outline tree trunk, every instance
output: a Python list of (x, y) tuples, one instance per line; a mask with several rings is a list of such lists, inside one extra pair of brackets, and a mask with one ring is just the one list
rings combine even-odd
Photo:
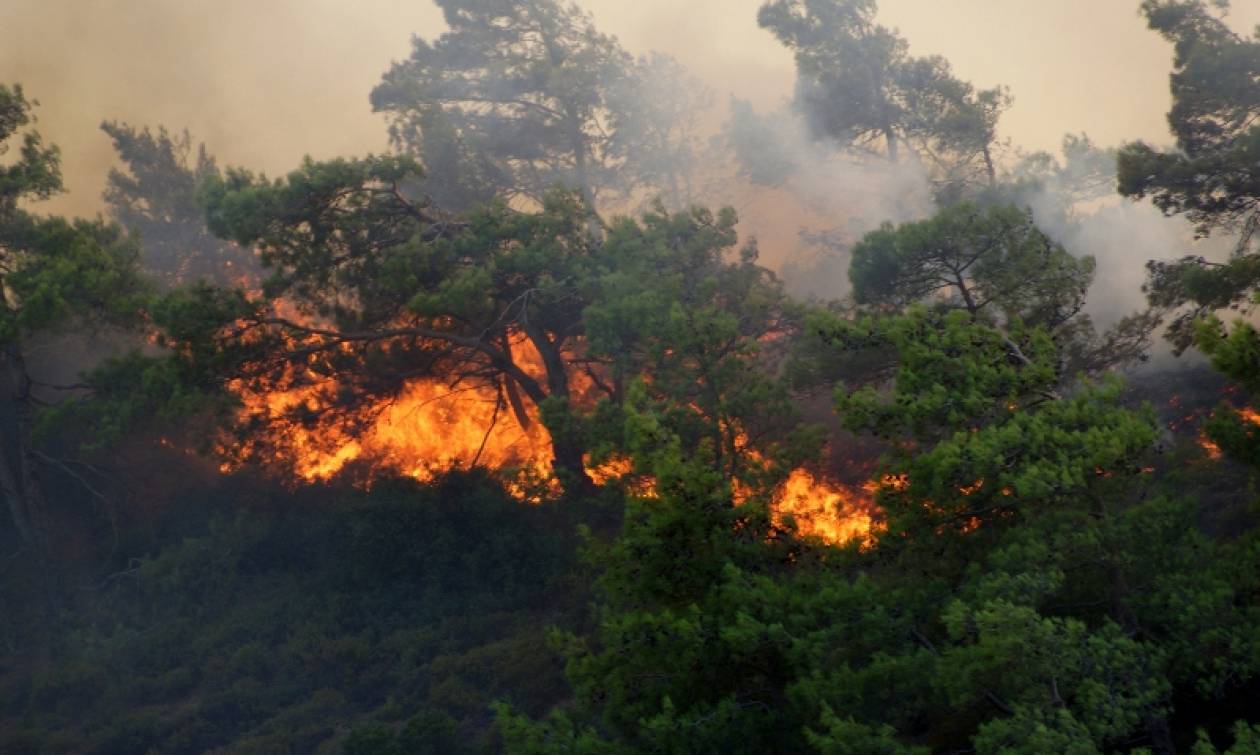
[(557, 433), (553, 432), (553, 466), (559, 472), (566, 494), (583, 495), (594, 489), (594, 483), (585, 470), (585, 449), (571, 434), (563, 432)]
[(624, 363), (622, 359), (618, 358), (613, 365), (612, 384), (613, 389), (611, 399), (616, 406), (622, 406), (624, 403), (626, 372)]
[(533, 422), (525, 407), (515, 380), (509, 376), (504, 376), (503, 382), (509, 405), (518, 423), (527, 434), (532, 430)]
[(43, 559), (47, 553), (47, 524), (44, 520), (43, 502), (27, 440), (31, 436), (33, 421), (31, 414), (31, 381), (26, 372), (23, 355), (11, 347), (6, 356), (11, 393), (10, 398), (15, 411), (15, 435), (11, 440), (0, 436), (0, 490), (6, 498), (14, 524), (27, 547), (31, 548), (39, 559)]
[[(528, 434), (532, 428), (533, 422), (527, 412), (520, 394), (520, 390), (515, 379), (510, 375), (504, 374), (503, 383), (508, 402), (518, 423)], [(503, 352), (510, 360), (512, 357), (511, 346), (508, 334), (505, 330), (501, 337), (501, 347)]]
[(583, 199), (587, 206), (588, 212), (594, 212), (594, 192), (590, 182), (589, 171), (587, 160), (587, 143), (580, 129), (580, 124), (575, 122), (570, 124), (570, 137), (574, 154), (576, 178)]
[(570, 136), (574, 153), (576, 177), (587, 214), (587, 228), (590, 238), (599, 239), (601, 231), (601, 222), (596, 210), (594, 189), (590, 180), (588, 162), (588, 141), (581, 130), (581, 125), (575, 116), (570, 115)]
[(973, 318), (977, 315), (979, 308), (972, 295), (961, 272), (955, 270), (955, 278), (960, 294), (969, 313)]
[(548, 337), (546, 333), (536, 326), (525, 321), (522, 326), (525, 333), (540, 354), (547, 374), (548, 397), (564, 402), (564, 415), (559, 422), (554, 421), (547, 426), (552, 438), (553, 465), (565, 484), (567, 493), (581, 493), (593, 488), (594, 484), (586, 472), (584, 461), (585, 450), (572, 425), (569, 383), (566, 360), (559, 346)]
[(898, 139), (894, 131), (890, 126), (886, 126), (883, 131), (886, 142), (889, 162), (894, 163), (899, 162), (899, 148)]
[[(32, 550), (39, 551), (37, 537), (28, 510), (28, 502), (18, 482), (18, 478), (7, 458), (0, 458), (0, 491), (6, 499), (12, 520), (23, 543)], [(2, 452), (6, 445), (0, 437), (0, 456), (8, 456)], [(18, 454), (23, 451), (18, 443)]]
[(1172, 738), (1171, 731), (1166, 717), (1157, 714), (1153, 714), (1145, 720), (1144, 725), (1147, 734), (1151, 741), (1151, 749), (1157, 755), (1176, 755), (1177, 750)]
[(18, 451), (20, 460), (22, 496), (37, 551), (41, 558), (48, 554), (50, 529), (45, 502), (39, 481), (35, 462), (29, 449), (22, 443)]

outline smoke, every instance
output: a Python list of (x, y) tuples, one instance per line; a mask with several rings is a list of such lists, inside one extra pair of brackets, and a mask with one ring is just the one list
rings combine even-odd
[(732, 103), (723, 138), (735, 175), (723, 185), (729, 187), (724, 200), (739, 209), (744, 233), (756, 237), (766, 252), (764, 262), (779, 270), (791, 294), (825, 300), (842, 298), (849, 290), (847, 275), (850, 248), (867, 233), (885, 222), (899, 223), (924, 218), (933, 211), (932, 188), (923, 166), (908, 159), (894, 164), (881, 157), (845, 151), (812, 136), (803, 117), (786, 107), (768, 114), (757, 114), (750, 104), (736, 100)]
[(1065, 217), (1046, 208), (1058, 200), (1050, 195), (1042, 195), (1030, 203), (1037, 225), (1076, 256), (1093, 256), (1098, 265), (1086, 309), (1097, 325), (1104, 328), (1114, 324), (1123, 317), (1145, 307), (1145, 299), (1141, 289), (1145, 278), (1145, 263), (1151, 259), (1167, 260), (1194, 253), (1204, 253), (1194, 241), (1192, 227), (1182, 219), (1165, 217), (1149, 203), (1114, 202), (1086, 214)]
[[(1148, 308), (1143, 286), (1146, 280), (1146, 262), (1153, 260), (1168, 261), (1191, 255), (1224, 262), (1234, 246), (1228, 235), (1198, 239), (1191, 224), (1183, 216), (1165, 216), (1149, 201), (1130, 201), (1115, 195), (1115, 149), (1099, 149), (1085, 135), (1069, 136), (1064, 139), (1063, 160), (1044, 153), (1026, 156), (1013, 172), (1018, 182), (1014, 201), (1030, 209), (1038, 226), (1077, 257), (1092, 256), (1097, 264), (1094, 280), (1086, 300), (1086, 311), (1100, 332), (1117, 324), (1123, 318)], [(1194, 351), (1177, 360), (1158, 332), (1154, 334), (1150, 366), (1159, 370), (1198, 366), (1204, 361)], [(1040, 170), (1029, 170), (1029, 166), (1040, 166)]]
[[(392, 61), (407, 56), (412, 33), (431, 39), (446, 28), (437, 7), (422, 0), (366, 0), (352, 4), (323, 0), (221, 0), (210, 6), (154, 0), (7, 0), (0, 12), (0, 80), (21, 82), (41, 103), (39, 129), (62, 148), (69, 195), (43, 207), (50, 212), (97, 213), (107, 169), (117, 164), (108, 137), (97, 128), (103, 119), (189, 130), (226, 165), (240, 164), (275, 175), (294, 167), (306, 153), (319, 159), (386, 149), (386, 124), (369, 107), (366, 96)], [(1033, 5), (967, 0), (946, 4), (924, 0), (881, 0), (879, 19), (908, 38), (913, 56), (943, 54), (959, 77), (986, 86), (998, 80), (1010, 86), (1016, 103), (1000, 124), (1000, 136), (1029, 149), (1046, 149), (1064, 133), (1086, 130), (1108, 144), (1136, 138), (1166, 141), (1167, 79), (1172, 50), (1137, 17), (1135, 1), (1103, 4), (1088, 0)], [(881, 222), (915, 219), (930, 212), (918, 167), (847, 158), (809, 141), (794, 116), (779, 114), (772, 118), (797, 169), (785, 183), (770, 187), (723, 179), (705, 198), (708, 204), (730, 203), (741, 211), (744, 232), (758, 236), (764, 262), (782, 271), (797, 293), (833, 298), (847, 291), (843, 249)], [(578, 0), (600, 26), (636, 55), (658, 50), (679, 59), (724, 100), (728, 93), (771, 110), (793, 89), (792, 55), (755, 23), (761, 0), (638, 1)], [(1100, 267), (1090, 304), (1101, 323), (1141, 304), (1140, 285), (1145, 259), (1181, 256), (1193, 247), (1179, 222), (1164, 220), (1147, 207), (1120, 206), (1101, 209), (1062, 228), (1049, 213), (1037, 216), (1076, 253), (1095, 254)], [(1237, 29), (1260, 23), (1260, 4), (1235, 3), (1232, 22)], [(719, 164), (713, 173), (730, 178), (733, 167)]]
[[(48, 210), (89, 214), (97, 212), (106, 169), (115, 163), (108, 139), (96, 129), (102, 119), (190, 130), (227, 164), (242, 164), (274, 174), (290, 169), (306, 152), (318, 157), (379, 151), (387, 146), (384, 123), (367, 106), (367, 94), (393, 60), (407, 56), (412, 33), (430, 38), (445, 28), (437, 8), (425, 0), (364, 0), (351, 4), (322, 0), (219, 0), (211, 5), (151, 0), (6, 0), (0, 10), (0, 79), (21, 82), (42, 102), (40, 130), (63, 148), (69, 195)], [(1159, 140), (1164, 136), (1169, 48), (1143, 26), (1132, 2), (1104, 3), (1082, 0), (1030, 5), (967, 0), (946, 4), (927, 0), (881, 0), (881, 21), (902, 29), (915, 55), (941, 54), (951, 60), (958, 76), (985, 83), (995, 78), (994, 67), (1018, 98), (1001, 135), (1034, 150), (1051, 147), (1061, 133), (1084, 129), (1109, 143), (1134, 138)], [(793, 85), (792, 56), (755, 24), (760, 0), (696, 0), (682, 5), (671, 0), (579, 0), (601, 26), (637, 55), (655, 49), (677, 57), (722, 96), (731, 92), (764, 108), (774, 107)], [(1234, 24), (1243, 29), (1260, 21), (1260, 5), (1235, 3)]]
[(205, 142), (223, 162), (281, 175), (296, 166), (307, 153), (320, 159), (383, 150), (388, 145), (385, 125), (367, 104), (368, 93), (394, 57), (406, 56), (410, 33), (430, 34), (443, 28), (440, 13), (430, 3), (407, 0), (376, 0), (351, 4), (322, 0), (217, 0), (213, 4), (162, 0), (6, 0), (0, 4), (0, 81), (21, 83), (40, 103), (38, 128), (47, 140), (61, 146), (68, 194), (36, 208), (44, 212), (90, 215), (100, 210), (107, 169), (117, 164), (109, 138), (97, 128), (103, 120), (190, 130), (196, 140)]

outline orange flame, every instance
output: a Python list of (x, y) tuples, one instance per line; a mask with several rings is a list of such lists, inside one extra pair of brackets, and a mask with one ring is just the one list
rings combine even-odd
[(775, 497), (773, 508), (776, 517), (792, 516), (801, 535), (818, 538), (829, 543), (844, 543), (856, 540), (869, 545), (876, 525), (872, 516), (873, 502), (868, 494), (818, 479), (803, 468), (792, 472)]
[[(1205, 434), (1207, 432), (1200, 432), (1196, 442), (1211, 461), (1219, 461), (1223, 456), (1223, 452), (1219, 445)], [(1255, 426), (1260, 427), (1260, 412), (1249, 406), (1235, 409), (1241, 419)]]
[[(239, 446), (219, 445), (223, 472), (231, 472), (251, 458), (287, 471), (298, 479), (310, 482), (331, 479), (353, 463), (365, 465), (371, 472), (388, 472), (426, 481), (450, 469), (480, 466), (501, 472), (511, 491), (522, 499), (537, 500), (539, 487), (550, 487), (550, 438), (539, 420), (537, 408), (522, 397), (523, 423), (503, 390), (490, 383), (451, 386), (433, 378), (412, 379), (399, 394), (356, 410), (351, 424), (333, 410), (344, 387), (340, 382), (292, 371), (277, 385), (253, 386), (237, 380), (229, 386), (242, 402), (239, 420), (266, 428)], [(513, 359), (528, 373), (542, 373), (541, 358), (522, 338), (512, 344)]]
[[(219, 448), (224, 474), (236, 470), (251, 458), (279, 468), (306, 482), (327, 480), (357, 464), (370, 473), (394, 473), (426, 481), (447, 470), (479, 466), (497, 471), (517, 498), (534, 502), (558, 490), (551, 471), (551, 437), (540, 421), (537, 407), (521, 396), (525, 423), (501, 389), (490, 383), (452, 387), (431, 377), (409, 381), (399, 395), (355, 410), (351, 425), (333, 410), (345, 386), (336, 380), (292, 370), (277, 384), (257, 386), (238, 381), (230, 386), (242, 402), (239, 420), (266, 428), (236, 447), (223, 442)], [(775, 517), (791, 516), (802, 534), (835, 543), (858, 539), (869, 542), (874, 522), (873, 487), (856, 491), (820, 479), (799, 468), (779, 488), (772, 504)], [(587, 459), (587, 473), (597, 485), (619, 482), (636, 495), (655, 496), (652, 479), (634, 475), (633, 460), (618, 456), (594, 465)], [(544, 370), (539, 354), (524, 338), (511, 342), (513, 360), (527, 373), (542, 378)], [(291, 321), (306, 320), (295, 309), (280, 301), (275, 305)], [(591, 388), (581, 375), (575, 375), (575, 395), (582, 395)]]
[(1210, 460), (1217, 461), (1221, 459), (1223, 455), (1220, 446), (1209, 438), (1205, 434), (1201, 434), (1198, 439), (1198, 444)]
[(984, 479), (979, 479), (970, 485), (964, 485), (959, 487), (958, 489), (961, 494), (965, 496), (969, 496), (977, 492), (984, 486)]

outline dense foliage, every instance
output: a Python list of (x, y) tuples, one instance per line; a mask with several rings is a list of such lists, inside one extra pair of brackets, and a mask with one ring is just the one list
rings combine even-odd
[[(438, 0), (450, 29), (387, 71), (371, 102), (388, 116), (397, 154), (306, 161), (279, 179), (219, 165), (187, 135), (105, 122), (124, 167), (108, 175), (108, 220), (69, 220), (28, 209), (61, 189), (58, 152), (31, 130), (33, 104), (18, 86), (0, 86), (0, 152), (21, 140), (0, 169), (0, 386), (8, 397), (0, 421), (0, 751), (7, 753), (339, 752), (354, 755), (430, 753), (1255, 753), (1260, 741), (1260, 519), (1258, 515), (1260, 330), (1244, 319), (1227, 328), (1217, 312), (1253, 301), (1260, 284), (1254, 168), (1260, 42), (1231, 32), (1215, 2), (1145, 0), (1141, 12), (1175, 47), (1171, 121), (1178, 149), (1099, 148), (1083, 135), (1066, 138), (1063, 161), (1041, 153), (1001, 166), (995, 125), (1010, 96), (956, 79), (945, 59), (910, 57), (905, 39), (877, 22), (874, 0), (769, 0), (757, 19), (796, 55), (798, 100), (818, 139), (879, 154), (879, 169), (899, 170), (907, 152), (932, 169), (938, 207), (907, 223), (878, 218), (843, 252), (852, 295), (828, 303), (795, 299), (741, 231), (736, 210), (690, 205), (700, 149), (693, 128), (703, 93), (677, 64), (658, 55), (635, 59), (579, 9), (553, 0)], [(1089, 314), (1101, 265), (1061, 231), (1116, 178), (1121, 192), (1237, 240), (1232, 258), (1150, 262), (1149, 309), (1098, 333)], [(436, 471), (392, 448), (362, 445), (383, 420), (464, 393), (491, 407), (479, 448)], [(774, 122), (735, 102), (726, 135), (746, 181), (766, 188), (796, 169)], [(1118, 373), (1146, 357), (1155, 321), (1171, 315), (1176, 348), (1198, 347), (1215, 371)], [(482, 455), (498, 422), (547, 451), (495, 468)], [(397, 431), (444, 436), (459, 419), (448, 411)], [(303, 472), (301, 454), (336, 462)]]
[(922, 160), (928, 162), (951, 189), (977, 181), (996, 182), (995, 153), (997, 120), (1012, 102), (1008, 92), (1001, 87), (981, 91), (954, 76), (949, 62), (940, 56), (918, 58), (910, 56), (906, 40), (895, 31), (875, 22), (875, 0), (776, 0), (763, 5), (757, 21), (795, 53), (798, 74), (795, 103), (817, 135), (869, 151), (879, 145), (889, 161), (898, 162), (905, 144)]
[(539, 202), (556, 183), (575, 187), (592, 208), (598, 200), (642, 188), (664, 193), (675, 203), (691, 198), (687, 185), (697, 145), (691, 122), (707, 93), (672, 60), (658, 55), (636, 61), (615, 39), (595, 28), (589, 14), (559, 0), (484, 2), (477, 0), (439, 0), (449, 30), (432, 43), (415, 37), (411, 58), (394, 64), (371, 94), (373, 108), (389, 114), (394, 143), (425, 162), (431, 172), (420, 184), (446, 207), (465, 210), (495, 198), (523, 198)]
[(490, 741), (489, 704), (504, 699), (538, 712), (566, 695), (560, 666), (546, 644), (545, 631), (554, 624), (573, 626), (585, 595), (584, 578), (573, 566), (573, 510), (524, 508), (485, 478), (455, 476), (430, 486), (386, 482), (369, 495), (324, 489), (291, 493), (259, 486), (217, 485), (190, 500), (161, 502), (168, 508), (147, 538), (132, 536), (131, 547), (152, 553), (85, 587), (56, 634), (56, 665), (12, 654), (3, 660), (1, 748), (6, 753), (86, 752), (103, 753), (166, 752), (310, 752), (321, 746), (361, 753), (385, 751), (362, 747), (405, 721), (425, 740), (447, 730), (464, 752)]

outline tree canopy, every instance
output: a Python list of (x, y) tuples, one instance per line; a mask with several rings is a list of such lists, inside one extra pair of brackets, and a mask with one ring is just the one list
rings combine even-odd
[(1236, 34), (1202, 1), (1149, 0), (1141, 6), (1151, 28), (1173, 43), (1175, 53), (1170, 81), (1173, 103), (1168, 118), (1178, 149), (1164, 152), (1140, 142), (1127, 145), (1118, 156), (1119, 193), (1137, 199), (1148, 197), (1167, 215), (1185, 215), (1203, 236), (1213, 231), (1238, 232), (1235, 253), (1227, 263), (1214, 263), (1194, 254), (1175, 261), (1156, 260), (1149, 263), (1147, 290), (1151, 304), (1163, 312), (1174, 313), (1167, 334), (1180, 351), (1194, 341), (1194, 321), (1216, 310), (1244, 305), (1257, 286), (1257, 258), (1251, 242), (1260, 221), (1260, 187), (1251, 168), (1260, 157), (1260, 103), (1255, 94), (1255, 80), (1260, 74), (1260, 38), (1249, 39)]
[[(726, 130), (703, 147), (708, 91), (667, 55), (634, 56), (579, 7), (560, 0), (436, 0), (448, 27), (390, 67), (370, 97), (389, 122), (392, 152), (302, 161), (279, 177), (220, 164), (187, 133), (105, 121), (120, 165), (107, 176), (104, 217), (81, 221), (34, 210), (62, 189), (59, 152), (34, 130), (34, 104), (19, 87), (0, 85), (0, 490), (0, 752), (39, 752), (648, 753), (1252, 753), (1260, 740), (1260, 537), (1255, 491), (1260, 462), (1260, 327), (1222, 321), (1220, 309), (1251, 311), (1260, 291), (1255, 174), (1260, 41), (1231, 31), (1219, 0), (1145, 0), (1144, 19), (1173, 44), (1173, 149), (1100, 147), (1083, 134), (1066, 137), (1062, 154), (1002, 154), (997, 122), (1012, 100), (1004, 88), (980, 90), (879, 22), (875, 0), (766, 0), (756, 20), (796, 55), (796, 107), (813, 132), (733, 98)], [(1137, 216), (1114, 195), (1119, 191), (1237, 242), (1229, 259), (1184, 258), (1148, 266), (1150, 307), (1100, 333), (1091, 318), (1126, 306), (1115, 270), (1141, 233), (1089, 240), (1084, 221)], [(772, 232), (756, 238), (726, 200), (746, 183), (792, 190), (760, 194), (778, 230), (822, 209), (847, 231), (803, 230), (839, 253), (852, 293), (829, 300), (796, 298), (764, 257), (792, 269)], [(1171, 317), (1177, 347), (1198, 346), (1214, 366), (1136, 368), (1158, 317)], [(868, 186), (910, 176), (915, 190), (891, 207), (858, 195)], [(714, 196), (698, 177), (713, 169), (733, 184)]]
[(518, 197), (540, 203), (547, 192), (559, 185), (577, 189), (590, 209), (610, 196), (644, 187), (665, 194), (675, 204), (685, 199), (685, 185), (695, 137), (689, 125), (706, 96), (702, 87), (673, 61), (659, 54), (637, 61), (614, 38), (596, 30), (588, 13), (558, 0), (517, 0), (489, 3), (478, 0), (440, 0), (439, 4), (450, 30), (431, 43), (416, 36), (410, 58), (394, 64), (371, 94), (373, 108), (389, 114), (393, 141), (423, 162), (427, 172), (423, 187), (441, 206), (462, 211), (497, 197), (511, 200)]
[(257, 273), (257, 262), (249, 250), (225, 243), (209, 232), (197, 194), (203, 182), (219, 175), (219, 168), (203, 143), (197, 146), (195, 156), (189, 131), (173, 134), (162, 127), (156, 132), (106, 120), (100, 127), (111, 139), (127, 171), (111, 168), (104, 197), (111, 219), (140, 235), (143, 266), (149, 275), (159, 278), (169, 286), (205, 280), (225, 285), (248, 279)]
[[(1215, 262), (1198, 255), (1149, 262), (1145, 290), (1153, 310), (1171, 319), (1166, 334), (1179, 352), (1196, 344), (1223, 373), (1252, 390), (1260, 365), (1255, 358), (1260, 342), (1254, 327), (1241, 319), (1229, 330), (1217, 314), (1223, 310), (1251, 311), (1260, 281), (1260, 254), (1253, 242), (1260, 221), (1260, 187), (1253, 168), (1260, 156), (1260, 103), (1255, 84), (1260, 74), (1260, 29), (1253, 39), (1235, 33), (1213, 9), (1228, 9), (1228, 4), (1211, 5), (1197, 1), (1148, 0), (1141, 6), (1150, 27), (1175, 46), (1170, 86), (1174, 102), (1167, 118), (1178, 145), (1175, 151), (1160, 151), (1140, 142), (1127, 145), (1119, 155), (1119, 192), (1134, 199), (1148, 197), (1167, 215), (1182, 215), (1194, 223), (1198, 234), (1236, 233), (1235, 248), (1227, 261)], [(1232, 406), (1222, 405), (1208, 427), (1208, 432), (1241, 458), (1253, 459), (1246, 426)]]
[[(982, 206), (965, 202), (947, 207), (928, 220), (894, 226), (887, 223), (864, 237), (854, 248), (849, 270), (856, 303), (884, 311), (897, 311), (915, 303), (965, 311), (973, 318), (1010, 331), (1031, 327), (1045, 328), (1062, 347), (1064, 360), (1060, 367), (1061, 378), (1071, 381), (1079, 371), (1093, 372), (1117, 365), (1145, 360), (1150, 327), (1150, 317), (1140, 313), (1126, 318), (1104, 334), (1098, 334), (1084, 308), (1094, 276), (1095, 260), (1089, 256), (1077, 258), (1035, 225), (1031, 211), (1007, 205)], [(1013, 357), (1019, 359), (1018, 346), (1012, 341)]]
[(1178, 147), (1173, 151), (1162, 151), (1140, 142), (1126, 146), (1120, 155), (1118, 176), (1120, 193), (1137, 198), (1149, 196), (1166, 214), (1185, 214), (1203, 235), (1215, 228), (1243, 228), (1243, 246), (1255, 230), (1255, 217), (1260, 187), (1250, 168), (1260, 154), (1260, 98), (1254, 85), (1260, 74), (1260, 37), (1250, 39), (1237, 34), (1201, 0), (1147, 0), (1141, 5), (1150, 27), (1174, 45), (1174, 57), (1170, 85), (1173, 103), (1167, 118)]
[(50, 533), (40, 479), (62, 463), (39, 447), (36, 436), (42, 407), (79, 388), (51, 383), (47, 368), (40, 370), (33, 363), (32, 349), (58, 336), (140, 324), (148, 288), (139, 271), (137, 244), (121, 227), (103, 222), (38, 216), (24, 209), (23, 202), (45, 199), (62, 190), (59, 152), (55, 146), (45, 146), (38, 132), (31, 129), (33, 105), (19, 86), (0, 85), (0, 155), (9, 150), (13, 140), (21, 138), (17, 160), (0, 167), (0, 283), (4, 305), (0, 310), (0, 363), (4, 364), (0, 382), (12, 408), (5, 419), (4, 442), (0, 444), (0, 492), (4, 497), (13, 523), (25, 543), (39, 558), (46, 555)]
[[(177, 350), (168, 358), (203, 385), (246, 387), (259, 393), (307, 389), (311, 396), (270, 420), (353, 432), (367, 407), (400, 395), (414, 379), (441, 380), (449, 390), (479, 390), (498, 395), (524, 429), (541, 420), (549, 432), (555, 467), (570, 483), (585, 484), (587, 456), (616, 454), (626, 442), (606, 420), (621, 411), (633, 382), (650, 375), (644, 398), (669, 403), (671, 423), (693, 453), (701, 450), (726, 474), (757, 476), (783, 449), (796, 448), (795, 414), (774, 375), (756, 364), (761, 340), (784, 334), (792, 325), (792, 308), (772, 274), (757, 263), (753, 245), (734, 258), (736, 215), (697, 209), (673, 214), (660, 206), (636, 219), (614, 219), (598, 237), (591, 234), (586, 206), (575, 192), (554, 191), (535, 211), (517, 211), (498, 202), (458, 218), (406, 190), (423, 171), (411, 158), (396, 156), (308, 163), (275, 182), (237, 169), (207, 178), (201, 190), (212, 231), (256, 251), (267, 276), (260, 292), (207, 288), (172, 292), (155, 311), (165, 341)], [(248, 447), (265, 456), (274, 450), (255, 439)], [(290, 437), (282, 431), (267, 437), (283, 445)], [(248, 435), (257, 428), (248, 421), (236, 429)], [(755, 447), (760, 455), (751, 466), (746, 452)], [(803, 451), (783, 451), (798, 462)]]
[(947, 60), (938, 56), (918, 58), (910, 56), (907, 43), (896, 31), (875, 22), (876, 0), (774, 0), (762, 6), (757, 20), (795, 54), (797, 69), (795, 103), (816, 136), (832, 140), (845, 147), (872, 151), (880, 147), (890, 161), (898, 162), (905, 144), (936, 171), (938, 179), (947, 189), (970, 182), (977, 171), (989, 185), (996, 181), (995, 149), (997, 120), (1011, 103), (1009, 94), (1002, 86), (982, 91), (955, 76)]

